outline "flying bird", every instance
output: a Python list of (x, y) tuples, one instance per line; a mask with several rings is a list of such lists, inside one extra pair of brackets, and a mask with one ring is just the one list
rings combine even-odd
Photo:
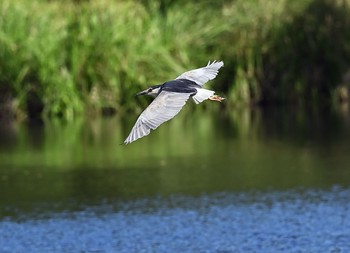
[(217, 76), (219, 70), (224, 64), (222, 61), (210, 63), (210, 60), (207, 65), (207, 66), (185, 72), (179, 76), (174, 80), (168, 81), (162, 84), (152, 86), (147, 89), (136, 94), (137, 95), (149, 95), (155, 97), (155, 98), (147, 108), (141, 113), (131, 131), (129, 135), (124, 142), (124, 144), (128, 144), (138, 139), (148, 135), (150, 131), (155, 129), (165, 122), (171, 119), (178, 114), (189, 98), (192, 98), (197, 105), (207, 99), (220, 102), (225, 99), (217, 95), (216, 96), (214, 91), (203, 88), (203, 85)]

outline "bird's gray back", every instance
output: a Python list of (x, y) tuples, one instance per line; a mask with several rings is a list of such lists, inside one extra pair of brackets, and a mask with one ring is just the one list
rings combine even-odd
[(162, 91), (174, 92), (181, 93), (193, 93), (193, 94), (197, 92), (196, 88), (201, 88), (201, 86), (200, 86), (193, 81), (185, 79), (178, 79), (170, 81), (169, 81), (163, 84), (161, 90)]

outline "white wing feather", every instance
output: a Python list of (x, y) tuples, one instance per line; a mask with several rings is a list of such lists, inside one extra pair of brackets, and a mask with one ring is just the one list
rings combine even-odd
[(199, 85), (202, 86), (207, 82), (210, 80), (214, 79), (217, 75), (218, 74), (218, 70), (224, 65), (223, 61), (218, 61), (220, 62), (213, 61), (211, 64), (209, 60), (207, 66), (200, 68), (188, 71), (182, 74), (175, 79), (187, 79), (195, 82)]
[(124, 144), (128, 144), (132, 142), (149, 134), (151, 129), (153, 130), (160, 126), (163, 123), (171, 119), (176, 115), (177, 115), (191, 95), (191, 93), (181, 93), (162, 91), (152, 102), (141, 114), (137, 120), (129, 135), (124, 142)]

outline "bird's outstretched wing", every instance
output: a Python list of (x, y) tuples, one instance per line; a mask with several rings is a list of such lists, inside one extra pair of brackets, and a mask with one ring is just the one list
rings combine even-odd
[(211, 64), (209, 60), (207, 66), (200, 68), (188, 71), (182, 74), (175, 79), (187, 79), (195, 82), (199, 85), (202, 86), (207, 82), (210, 80), (214, 79), (217, 75), (218, 74), (218, 70), (224, 65), (223, 61), (218, 61), (220, 62), (213, 61)]
[(124, 142), (124, 144), (128, 144), (132, 142), (149, 134), (151, 129), (154, 130), (163, 123), (171, 119), (176, 115), (177, 115), (191, 95), (191, 93), (182, 93), (174, 92), (162, 91), (152, 102), (141, 114), (137, 120), (129, 135)]

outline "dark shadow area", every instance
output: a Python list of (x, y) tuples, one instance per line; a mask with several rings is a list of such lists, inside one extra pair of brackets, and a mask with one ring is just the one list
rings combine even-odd
[(14, 98), (12, 95), (11, 89), (5, 84), (0, 84), (0, 120), (10, 120), (14, 118), (15, 118), (15, 114), (16, 114), (14, 106)]
[(314, 0), (301, 15), (295, 17), (286, 24), (281, 26), (280, 31), (273, 35), (274, 37), (268, 51), (263, 56), (263, 75), (260, 77), (262, 85), (261, 92), (261, 99), (262, 103), (268, 103), (271, 101), (281, 101), (285, 100), (300, 101), (329, 101), (334, 90), (341, 80), (343, 75), (349, 67), (350, 53), (350, 13), (348, 4), (343, 0), (341, 5), (335, 1), (329, 0)]

